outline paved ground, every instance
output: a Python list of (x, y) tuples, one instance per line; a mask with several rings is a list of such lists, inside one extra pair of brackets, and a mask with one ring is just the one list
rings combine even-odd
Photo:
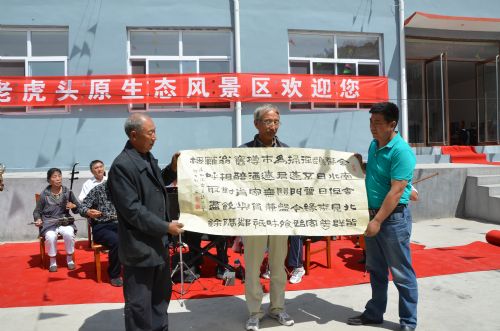
[[(467, 273), (445, 276), (422, 278), (418, 280), (420, 297), (418, 330), (500, 331), (500, 314), (498, 308), (500, 300), (500, 269), (495, 271)], [(278, 325), (273, 319), (265, 318), (261, 323), (261, 330), (316, 330), (354, 331), (361, 330), (399, 330), (397, 310), (397, 292), (394, 286), (390, 286), (389, 302), (384, 324), (378, 327), (350, 326), (345, 324), (347, 317), (355, 315), (361, 311), (370, 295), (370, 289), (368, 284), (340, 288), (290, 292), (286, 294), (288, 312), (294, 317), (296, 324), (290, 328)], [(86, 305), (54, 306), (0, 309), (0, 329), (20, 331), (27, 330), (51, 331), (84, 330), (104, 331), (123, 330), (123, 304), (90, 304)], [(244, 330), (244, 322), (247, 316), (244, 298), (239, 296), (221, 298), (179, 301), (172, 301), (169, 310), (171, 330), (177, 331), (192, 330), (219, 330), (223, 331)], [(476, 240), (484, 241), (485, 233), (493, 229), (500, 230), (500, 226), (468, 220), (452, 218), (417, 222), (414, 226), (413, 241), (431, 247), (444, 247), (467, 244)]]

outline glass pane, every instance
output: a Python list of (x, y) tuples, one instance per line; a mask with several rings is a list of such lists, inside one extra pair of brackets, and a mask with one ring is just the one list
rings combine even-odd
[(310, 63), (308, 62), (295, 62), (291, 61), (290, 64), (290, 73), (295, 74), (309, 74), (310, 72)]
[(229, 31), (182, 31), (183, 41), (183, 55), (188, 56), (231, 56), (231, 35)]
[(68, 31), (33, 31), (31, 33), (32, 55), (35, 56), (68, 56)]
[[(131, 70), (132, 74), (145, 74), (146, 72), (146, 63), (143, 59), (138, 61), (131, 61)], [(146, 108), (146, 104), (132, 104), (131, 108), (134, 110), (145, 110)]]
[[(485, 78), (484, 80), (485, 75), (484, 64), (478, 64), (477, 73), (477, 82), (478, 94), (477, 98), (478, 118), (480, 130), (478, 132), (478, 136), (479, 142), (484, 143), (485, 139), (485, 132), (484, 128), (486, 108), (485, 105), (486, 104), (484, 96), (485, 84)], [(466, 136), (464, 131), (464, 137)]]
[[(149, 60), (149, 74), (176, 74), (180, 73), (180, 61), (172, 61), (158, 60), (160, 61), (153, 60)], [(157, 109), (162, 109), (173, 108), (177, 109), (180, 108), (180, 104), (171, 103), (167, 104), (150, 104), (150, 109), (154, 110)]]
[(141, 60), (139, 61), (131, 61), (131, 68), (132, 74), (145, 74), (146, 72), (146, 65), (145, 61)]
[[(313, 74), (322, 75), (322, 74), (331, 75), (335, 74), (335, 64), (333, 63), (324, 63), (317, 62), (313, 63)], [(335, 108), (337, 104), (333, 103), (314, 103), (314, 107), (317, 108)]]
[(230, 72), (229, 65), (229, 61), (200, 61), (199, 64), (199, 72), (202, 73), (226, 73)]
[(358, 64), (358, 75), (363, 76), (379, 76), (380, 73), (379, 66), (378, 64), (374, 65), (370, 64)]
[(376, 36), (337, 36), (337, 54), (338, 58), (355, 59), (379, 59), (379, 38)]
[(130, 31), (130, 51), (131, 55), (172, 55), (174, 56), (179, 55), (179, 33), (174, 31)]
[(407, 80), (408, 102), (408, 118), (409, 140), (410, 143), (425, 143), (424, 138), (424, 118), (423, 85), (423, 66), (421, 62), (407, 62)]
[(149, 74), (157, 74), (172, 73), (176, 74), (180, 73), (180, 62), (178, 61), (155, 60), (150, 60), (149, 63)]
[(25, 76), (25, 67), (24, 62), (0, 62), (0, 76)]
[(356, 65), (353, 63), (340, 63), (338, 64), (337, 65), (337, 69), (338, 75), (356, 75)]
[[(181, 64), (181, 73), (185, 74), (190, 73), (197, 73), (196, 62), (197, 61), (181, 61), (180, 66)], [(185, 109), (195, 109), (197, 108), (197, 104), (196, 102), (194, 103), (182, 103), (182, 108)]]
[[(181, 61), (181, 73), (185, 74), (190, 73), (197, 73), (196, 65), (196, 61)], [(183, 109), (189, 108), (187, 109), (196, 109), (197, 107), (197, 103), (182, 103)]]
[(185, 74), (188, 73), (197, 73), (196, 65), (196, 61), (181, 61), (181, 73)]
[(60, 61), (41, 61), (39, 62), (29, 62), (29, 76), (65, 76), (64, 62)]
[(27, 31), (4, 31), (0, 30), (0, 56), (27, 56)]
[[(0, 62), (0, 76), (25, 76), (25, 71), (24, 62)], [(4, 113), (25, 112), (25, 107), (0, 107), (0, 112)]]
[[(380, 74), (379, 65), (377, 64), (359, 64), (358, 62), (358, 75), (361, 76), (379, 76)], [(360, 103), (358, 108), (371, 108), (373, 104), (367, 103)]]
[[(230, 72), (229, 67), (229, 61), (200, 61), (199, 64), (200, 69), (199, 70), (200, 73), (225, 73)], [(217, 103), (200, 103), (200, 108), (230, 108), (230, 102), (219, 102)]]
[[(449, 118), (450, 140), (450, 145), (475, 145), (477, 142), (477, 114), (476, 109), (477, 105), (476, 96), (476, 64), (471, 62), (448, 61), (447, 66), (448, 77), (447, 77)], [(463, 130), (466, 130), (466, 135)]]
[(313, 63), (313, 74), (322, 75), (324, 74), (329, 75), (335, 74), (335, 64), (331, 63), (320, 63), (317, 62)]
[[(29, 62), (29, 72), (30, 76), (65, 76), (64, 66), (64, 62), (60, 61), (44, 61), (38, 62), (32, 61), (34, 62)], [(64, 111), (66, 107), (37, 106), (39, 107), (31, 107), (32, 109), (39, 110)]]
[[(310, 63), (308, 62), (295, 62), (291, 61), (290, 64), (290, 73), (295, 74), (310, 74)], [(311, 107), (311, 103), (303, 103), (293, 102), (295, 103), (291, 103), (291, 109), (310, 109)]]
[(427, 82), (427, 100), (428, 122), (427, 121), (428, 129), (428, 138), (430, 143), (435, 143), (442, 144), (444, 139), (443, 124), (444, 119), (443, 116), (443, 99), (441, 82), (442, 80), (440, 61), (429, 62), (426, 66)]
[(497, 140), (497, 98), (496, 75), (496, 68), (495, 63), (487, 63), (484, 67), (484, 95), (486, 112), (485, 125), (486, 138), (484, 139), (488, 142), (493, 142)]
[[(149, 74), (187, 73), (196, 73), (196, 61), (178, 61), (154, 60), (149, 60)], [(170, 104), (159, 104), (151, 105), (149, 109), (157, 109), (178, 108), (182, 107), (178, 104)], [(196, 108), (196, 103), (192, 104), (184, 104), (184, 108)]]
[(334, 40), (333, 35), (307, 34), (295, 33), (289, 33), (289, 57), (302, 57), (325, 58), (334, 58)]

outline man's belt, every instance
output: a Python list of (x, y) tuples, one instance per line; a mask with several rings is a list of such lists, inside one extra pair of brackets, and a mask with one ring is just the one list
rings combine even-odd
[[(396, 213), (402, 213), (407, 206), (407, 204), (398, 204), (395, 208), (388, 216), (388, 217), (393, 214)], [(380, 209), (381, 208), (378, 208), (374, 209), (369, 209), (369, 213), (370, 217), (374, 217), (378, 212)]]

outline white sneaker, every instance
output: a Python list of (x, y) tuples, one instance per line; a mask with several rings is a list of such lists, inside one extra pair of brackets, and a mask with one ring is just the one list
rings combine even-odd
[(250, 316), (246, 323), (246, 330), (251, 331), (258, 331), (259, 329), (259, 318), (256, 316)]
[(302, 267), (298, 267), (300, 268), (294, 268), (293, 270), (290, 278), (289, 281), (291, 284), (296, 284), (301, 282), (302, 280), (302, 278), (305, 274), (305, 269)]
[(261, 277), (265, 279), (270, 279), (271, 277), (271, 273), (269, 269), (267, 269), (262, 275)]
[(277, 320), (279, 323), (285, 326), (291, 326), (294, 324), (294, 320), (292, 319), (290, 315), (289, 315), (284, 311), (282, 311), (277, 314), (272, 313), (268, 313), (270, 317)]

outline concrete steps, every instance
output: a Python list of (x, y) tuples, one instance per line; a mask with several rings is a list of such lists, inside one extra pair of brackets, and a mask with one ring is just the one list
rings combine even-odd
[(487, 185), (482, 185), (484, 186), (488, 188), (489, 188), (489, 194), (491, 197), (495, 197), (500, 196), (500, 184), (485, 184)]
[(421, 164), (444, 163), (450, 163), (450, 156), (441, 154), (441, 147), (412, 147), (416, 155), (417, 163)]
[(483, 168), (471, 169), (467, 175), (465, 191), (465, 216), (476, 218), (500, 224), (500, 167), (487, 167)]
[[(441, 147), (412, 147), (416, 155), (417, 159), (417, 163), (421, 164), (444, 163), (451, 163), (450, 155), (446, 155), (441, 153)], [(475, 151), (480, 154), (485, 154), (486, 160), (490, 162), (500, 162), (500, 145), (490, 145), (488, 146), (474, 146)], [(463, 161), (467, 161), (467, 156), (465, 158)]]

